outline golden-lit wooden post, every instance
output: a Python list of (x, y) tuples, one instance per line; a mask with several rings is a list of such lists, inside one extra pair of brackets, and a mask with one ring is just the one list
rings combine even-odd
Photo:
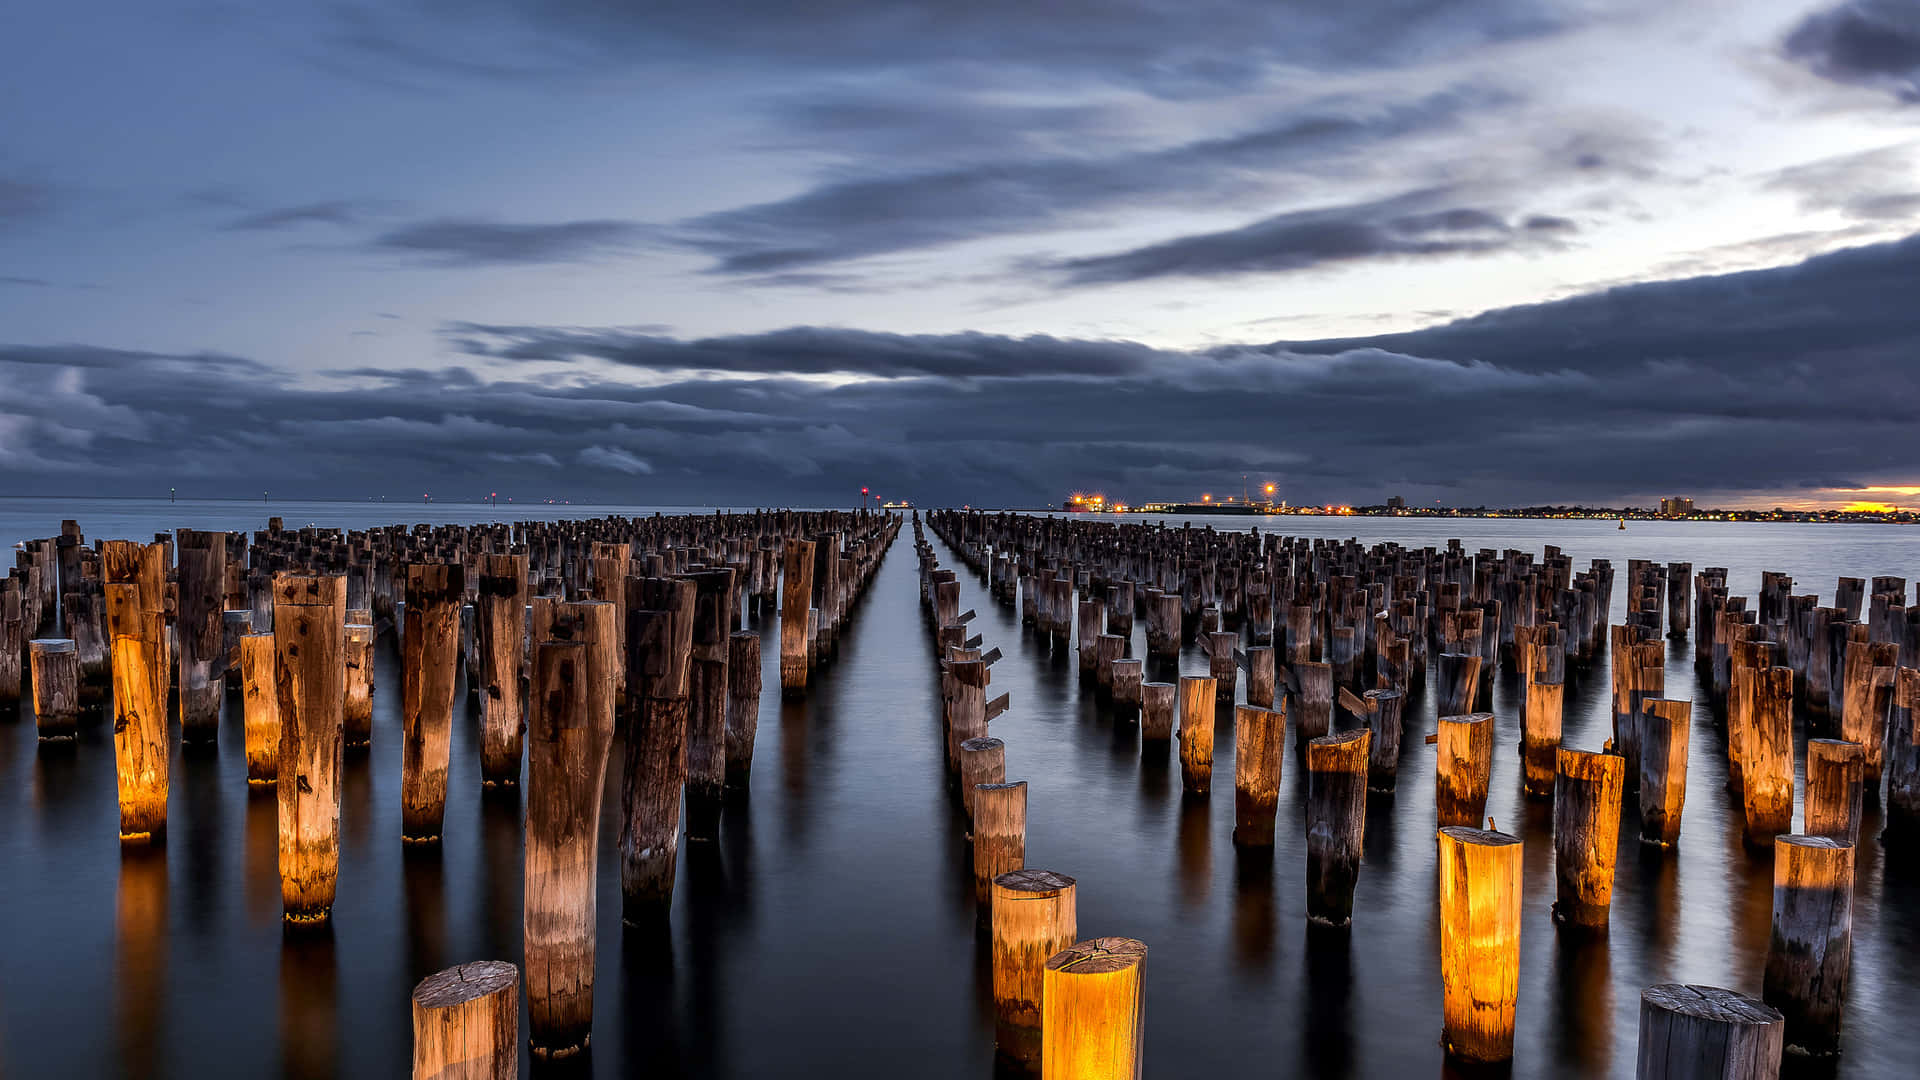
[(1554, 794), (1553, 819), (1557, 897), (1552, 910), (1555, 921), (1583, 928), (1605, 929), (1608, 924), (1616, 858), (1625, 763), (1620, 755), (1562, 749), (1558, 753), (1558, 774)]
[(527, 655), (528, 556), (523, 554), (489, 554), (479, 557), (475, 629), (480, 656), (481, 773), (484, 784), (518, 784), (522, 773), (526, 720), (523, 709), (522, 684)]
[(1238, 706), (1235, 720), (1235, 825), (1232, 837), (1234, 844), (1247, 847), (1272, 847), (1286, 739), (1285, 712), (1253, 706)]
[(1307, 913), (1312, 922), (1343, 928), (1351, 923), (1354, 890), (1363, 849), (1368, 767), (1372, 732), (1364, 728), (1313, 739), (1307, 744), (1306, 761), (1308, 772), (1307, 817)]
[(1077, 924), (1074, 878), (1042, 869), (1023, 868), (996, 876), (992, 886), (992, 976), (997, 1019), (996, 1034), (1001, 1051), (1016, 1060), (1030, 1061), (1038, 1055), (1041, 1023), (1042, 972), (1048, 959), (1075, 941)]
[(281, 735), (278, 753), (279, 859), (284, 915), (290, 923), (320, 922), (328, 919), (335, 896), (339, 863), (340, 773), (343, 744), (343, 704), (345, 696), (345, 575), (308, 576), (283, 574), (276, 575), (274, 627), (277, 701)]
[(1027, 782), (1021, 781), (985, 783), (975, 785), (973, 811), (973, 866), (976, 898), (982, 918), (991, 917), (992, 882), (1001, 875), (1024, 867)]
[(424, 978), (412, 991), (413, 1055), (412, 1080), (515, 1080), (518, 1075), (519, 970), (514, 964), (500, 961), (481, 961), (459, 965)]
[(275, 646), (273, 632), (246, 635), (241, 640), (240, 649), (243, 680), (244, 736), (249, 784), (262, 785), (273, 783), (277, 777), (277, 759), (280, 737), (277, 691), (275, 687)]
[(805, 694), (808, 666), (808, 614), (812, 598), (814, 567), (814, 544), (809, 541), (787, 538), (785, 545), (781, 600), (781, 675), (783, 694), (794, 696)]
[(1863, 807), (1865, 759), (1864, 749), (1859, 743), (1828, 739), (1810, 739), (1807, 744), (1805, 800), (1803, 810), (1803, 834), (1830, 837), (1850, 845), (1858, 842)]
[(1641, 996), (1636, 1080), (1778, 1080), (1784, 1045), (1784, 1020), (1779, 1012), (1758, 1000), (1716, 987), (1670, 984), (1647, 987)]
[(1509, 1060), (1512, 1055), (1518, 980), (1521, 921), (1522, 843), (1518, 838), (1501, 833), (1466, 827), (1448, 827), (1438, 830), (1442, 984), (1445, 1051), (1465, 1061), (1489, 1063)]
[(1550, 798), (1557, 773), (1557, 752), (1561, 744), (1564, 685), (1561, 681), (1540, 682), (1535, 671), (1535, 680), (1527, 688), (1523, 710), (1523, 734), (1524, 792), (1530, 799)]
[(457, 564), (414, 564), (407, 567), (406, 593), (407, 615), (402, 635), (402, 833), (405, 840), (420, 842), (439, 840), (444, 820), (454, 697), (459, 647), (460, 613), (465, 592), (464, 567)]
[(1182, 770), (1183, 789), (1190, 794), (1206, 794), (1210, 790), (1212, 767), (1214, 735), (1215, 680), (1208, 676), (1183, 676), (1180, 683), (1179, 751)]
[(1651, 698), (1644, 700), (1641, 716), (1641, 776), (1638, 797), (1642, 821), (1641, 838), (1643, 843), (1672, 848), (1677, 844), (1686, 794), (1688, 753), (1690, 740), (1691, 701)]
[(1477, 828), (1482, 824), (1489, 787), (1493, 748), (1494, 723), (1492, 713), (1475, 713), (1463, 715), (1443, 715), (1438, 719), (1436, 786), (1436, 807), (1439, 826)]
[(979, 785), (1005, 783), (1004, 743), (1000, 739), (984, 736), (966, 740), (960, 746), (960, 785), (963, 807), (970, 821), (973, 817), (976, 798), (975, 788)]
[(1148, 946), (1138, 940), (1123, 938), (1097, 938), (1073, 944), (1048, 958), (1042, 972), (1042, 1080), (1137, 1080), (1142, 1075), (1144, 1030), (1144, 970)]
[(77, 717), (80, 711), (80, 665), (76, 643), (71, 639), (35, 639), (28, 644), (33, 700), (39, 738), (43, 741), (70, 740), (75, 737)]
[(1817, 1055), (1837, 1052), (1850, 956), (1854, 846), (1828, 837), (1781, 835), (1774, 840), (1774, 886), (1771, 935), (1764, 975), (1764, 1000), (1785, 1016), (1787, 1044)]
[[(376, 627), (369, 623), (349, 621), (344, 624), (343, 634), (344, 666), (343, 737), (345, 746), (358, 749), (370, 745), (373, 717), (372, 704)], [(413, 623), (415, 613), (409, 608), (406, 612), (403, 628)]]
[(1794, 755), (1792, 740), (1793, 670), (1787, 667), (1758, 668), (1752, 675), (1751, 724), (1747, 734), (1742, 774), (1745, 814), (1745, 834), (1748, 844), (1764, 847), (1773, 844), (1773, 837), (1791, 830), (1795, 790)]
[(130, 583), (112, 583), (104, 586), (114, 698), (114, 739), (121, 840), (126, 841), (148, 840), (163, 835), (166, 828), (169, 785), (168, 692), (164, 619), (159, 613), (142, 610), (140, 585)]

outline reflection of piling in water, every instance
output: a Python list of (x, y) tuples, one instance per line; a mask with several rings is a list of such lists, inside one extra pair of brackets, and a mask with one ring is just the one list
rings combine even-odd
[(1475, 828), (1446, 827), (1438, 830), (1444, 1043), (1449, 1055), (1471, 1062), (1496, 1062), (1511, 1059), (1518, 980), (1520, 932), (1522, 843), (1514, 836)]
[(119, 871), (115, 926), (116, 948), (114, 975), (116, 994), (114, 1028), (120, 1048), (123, 1075), (137, 1077), (157, 1074), (162, 1012), (167, 1000), (165, 990), (168, 949), (168, 883), (166, 857), (163, 849), (132, 848), (122, 852)]
[(1046, 959), (1042, 973), (1042, 1080), (1133, 1080), (1141, 1075), (1144, 1026), (1144, 968), (1148, 947), (1140, 941), (1123, 938), (1097, 938), (1072, 944)]
[(426, 977), (412, 990), (413, 1076), (416, 1080), (513, 1080), (518, 1074), (519, 971), (513, 964), (499, 961), (482, 961), (459, 965)]
[(1351, 922), (1354, 890), (1363, 849), (1368, 767), (1372, 732), (1363, 728), (1313, 739), (1307, 744), (1306, 763), (1308, 772), (1307, 817), (1307, 912), (1310, 920), (1338, 928)]
[[(293, 1080), (335, 1080), (338, 1075), (338, 966), (332, 926), (328, 924), (285, 935), (281, 945), (279, 979), (280, 1016), (279, 1021), (283, 1077)], [(276, 633), (285, 608), (276, 606)]]
[(1780, 835), (1774, 842), (1774, 883), (1771, 932), (1764, 977), (1764, 999), (1785, 1016), (1787, 1045), (1818, 1055), (1837, 1052), (1850, 955), (1854, 849), (1851, 845), (1826, 837)]
[(1557, 895), (1553, 910), (1555, 920), (1571, 926), (1604, 930), (1608, 924), (1614, 876), (1625, 764), (1620, 755), (1562, 749), (1558, 753), (1558, 772), (1554, 793), (1553, 822)]
[(275, 659), (280, 738), (278, 754), (279, 858), (284, 916), (291, 922), (318, 922), (327, 919), (334, 900), (339, 868), (340, 774), (343, 745), (342, 710), (345, 686), (344, 635), (345, 589), (342, 575), (308, 576), (281, 574), (275, 579)]
[(1641, 996), (1636, 1080), (1775, 1080), (1782, 1060), (1784, 1022), (1780, 1013), (1759, 1000), (1716, 987), (1660, 983), (1645, 989)]
[(1001, 874), (992, 881), (992, 958), (997, 1038), (1001, 1052), (1017, 1060), (1030, 1061), (1037, 1055), (1042, 1018), (1042, 971), (1050, 957), (1071, 945), (1077, 936), (1075, 881), (1071, 877), (1044, 869), (1025, 868)]

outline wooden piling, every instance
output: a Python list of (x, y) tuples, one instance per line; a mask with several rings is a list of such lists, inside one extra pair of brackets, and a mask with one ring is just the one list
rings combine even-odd
[(1889, 841), (1906, 842), (1920, 837), (1920, 669), (1904, 666), (1897, 669), (1892, 704), (1890, 708), (1884, 758), (1887, 793), (1887, 831)]
[(481, 774), (484, 785), (518, 784), (522, 773), (526, 719), (523, 706), (523, 673), (527, 666), (527, 619), (529, 556), (522, 554), (486, 554), (478, 562), (475, 630), (480, 657), (479, 686), (481, 733)]
[(968, 739), (960, 744), (959, 773), (963, 808), (971, 823), (975, 814), (976, 790), (977, 785), (1001, 784), (1005, 782), (1004, 742), (1000, 739), (982, 736)]
[(280, 731), (277, 788), (280, 873), (284, 916), (289, 923), (320, 923), (329, 917), (337, 886), (339, 861), (340, 773), (343, 748), (343, 705), (345, 697), (345, 579), (343, 575), (305, 576), (282, 573), (274, 581), (275, 682)]
[(1442, 653), (1437, 659), (1436, 686), (1438, 715), (1447, 716), (1472, 714), (1477, 700), (1481, 659), (1478, 654)]
[(1755, 670), (1751, 703), (1752, 722), (1746, 742), (1743, 781), (1746, 842), (1761, 847), (1771, 845), (1774, 836), (1791, 831), (1795, 789), (1792, 735), (1793, 671), (1785, 666)]
[(1645, 699), (1641, 720), (1642, 741), (1638, 800), (1642, 822), (1641, 842), (1661, 847), (1672, 847), (1677, 844), (1685, 800), (1692, 702), (1659, 698)]
[(1272, 847), (1286, 739), (1285, 713), (1254, 706), (1238, 706), (1235, 715), (1235, 823), (1232, 839), (1235, 844), (1246, 847)]
[(1558, 681), (1546, 682), (1541, 677), (1546, 673), (1536, 671), (1527, 692), (1523, 709), (1523, 788), (1526, 796), (1535, 799), (1550, 798), (1557, 773), (1557, 755), (1561, 744), (1564, 684)]
[(728, 686), (725, 757), (726, 786), (744, 791), (748, 785), (757, 730), (762, 685), (761, 642), (758, 632), (743, 630), (730, 634), (727, 672)]
[(1784, 1044), (1784, 1019), (1779, 1012), (1759, 1000), (1717, 987), (1661, 983), (1644, 989), (1641, 996), (1636, 1080), (1778, 1080)]
[(513, 964), (500, 961), (482, 961), (458, 965), (425, 978), (412, 990), (413, 1056), (412, 1080), (516, 1080), (519, 1072), (519, 969)]
[(76, 644), (71, 638), (41, 638), (29, 642), (29, 656), (34, 707), (39, 738), (43, 741), (72, 740), (75, 736), (77, 719), (81, 710), (79, 657)]
[[(343, 624), (344, 690), (342, 713), (344, 747), (359, 748), (370, 745), (373, 722), (373, 708), (372, 701), (376, 628), (369, 623), (349, 622)], [(404, 624), (412, 624), (414, 613), (408, 610)]]
[(1313, 922), (1341, 928), (1351, 923), (1353, 896), (1363, 849), (1368, 765), (1372, 733), (1363, 728), (1312, 739), (1307, 745), (1306, 762), (1308, 773), (1307, 814), (1307, 914)]
[(1247, 665), (1247, 703), (1262, 708), (1272, 708), (1275, 700), (1276, 680), (1275, 650), (1267, 644), (1248, 648), (1245, 653)]
[(628, 736), (622, 783), (621, 873), (624, 921), (637, 924), (662, 917), (670, 910), (675, 873), (682, 797), (686, 776), (685, 748), (695, 587), (691, 580), (666, 578), (629, 579), (627, 650), (628, 699), (638, 704)]
[(226, 534), (183, 529), (176, 531), (178, 550), (178, 599), (175, 632), (178, 643), (179, 707), (182, 737), (186, 741), (209, 741), (217, 737), (224, 674), (223, 629)]
[(1858, 843), (1863, 805), (1864, 750), (1858, 743), (1828, 739), (1811, 739), (1807, 742), (1805, 799), (1803, 809), (1803, 835), (1830, 837), (1851, 845)]
[(1163, 744), (1172, 738), (1174, 721), (1175, 686), (1172, 682), (1142, 682), (1141, 735), (1144, 747), (1150, 747), (1154, 744)]
[(164, 621), (158, 612), (142, 611), (140, 586), (126, 582), (105, 585), (106, 617), (111, 636), (110, 654), (113, 673), (115, 766), (122, 842), (149, 840), (162, 836), (166, 829), (169, 786), (168, 691)]
[(695, 610), (689, 673), (689, 707), (687, 737), (686, 837), (690, 841), (717, 840), (725, 780), (725, 760), (728, 641), (734, 575), (731, 569), (702, 571), (692, 575), (696, 588)]
[(451, 741), (452, 713), (458, 658), (460, 615), (465, 590), (464, 567), (457, 564), (414, 564), (407, 567), (406, 590), (407, 615), (402, 634), (402, 838), (411, 842), (438, 841), (444, 820)]
[(990, 918), (993, 881), (1001, 875), (1023, 867), (1026, 825), (1027, 783), (1022, 780), (977, 785), (974, 792), (973, 827), (973, 865), (976, 899), (982, 920)]
[(1397, 786), (1397, 770), (1400, 753), (1405, 698), (1402, 691), (1391, 689), (1368, 690), (1363, 696), (1370, 704), (1368, 726), (1371, 732), (1368, 775), (1368, 790), (1386, 793), (1393, 792)]
[(249, 634), (241, 640), (241, 667), (243, 675), (243, 723), (248, 782), (252, 784), (267, 784), (276, 781), (280, 728), (275, 678), (274, 634), (268, 633)]
[(1288, 709), (1294, 720), (1297, 747), (1308, 742), (1331, 732), (1334, 697), (1333, 669), (1329, 662), (1302, 662), (1291, 666), (1290, 679), (1291, 701)]
[(1209, 676), (1183, 676), (1180, 683), (1179, 745), (1183, 790), (1191, 795), (1204, 795), (1210, 791), (1214, 737), (1215, 681)]
[(1557, 754), (1558, 770), (1554, 794), (1553, 824), (1557, 897), (1551, 914), (1561, 924), (1602, 931), (1608, 924), (1616, 858), (1625, 763), (1621, 755), (1562, 749)]
[(996, 1009), (996, 1036), (1000, 1051), (1017, 1060), (1030, 1061), (1039, 1056), (1043, 975), (1046, 962), (1055, 954), (1072, 945), (1078, 936), (1074, 878), (1044, 869), (1024, 868), (1001, 874), (992, 882), (992, 979)]
[(1050, 957), (1044, 965), (1042, 980), (1042, 1080), (1139, 1080), (1143, 1067), (1145, 943), (1128, 938), (1097, 938), (1073, 944)]
[(809, 664), (808, 639), (808, 612), (813, 590), (814, 546), (812, 542), (789, 538), (785, 543), (781, 601), (781, 677), (783, 694), (789, 696), (805, 694)]
[(1483, 821), (1490, 780), (1494, 727), (1492, 713), (1441, 716), (1438, 721), (1436, 784), (1436, 808), (1440, 827), (1478, 828)]
[(1784, 1014), (1786, 1044), (1816, 1056), (1838, 1052), (1843, 1001), (1850, 957), (1854, 850), (1851, 845), (1828, 837), (1781, 835), (1774, 842), (1774, 891), (1771, 934), (1764, 974), (1764, 1001)]
[(1115, 719), (1123, 723), (1138, 723), (1141, 708), (1144, 666), (1142, 660), (1135, 658), (1113, 660), (1112, 669), (1112, 696)]
[(1443, 1042), (1448, 1055), (1473, 1063), (1493, 1063), (1511, 1059), (1518, 983), (1521, 924), (1522, 843), (1516, 836), (1469, 827), (1443, 827), (1438, 832), (1441, 970), (1443, 983)]

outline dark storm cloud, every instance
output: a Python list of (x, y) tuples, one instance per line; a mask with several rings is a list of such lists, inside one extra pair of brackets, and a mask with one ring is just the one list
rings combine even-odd
[(1783, 44), (1786, 55), (1832, 81), (1884, 90), (1906, 103), (1920, 103), (1920, 8), (1910, 0), (1852, 0), (1808, 16), (1790, 32)]
[(230, 231), (263, 231), (284, 229), (312, 224), (347, 226), (357, 223), (362, 214), (354, 203), (342, 200), (333, 200), (269, 209), (248, 214), (231, 221), (223, 227)]
[[(998, 158), (947, 168), (836, 179), (781, 200), (716, 212), (683, 222), (676, 231), (680, 242), (714, 257), (718, 272), (760, 274), (959, 242), (998, 234), (1058, 228), (1119, 207), (1217, 206), (1223, 200), (1263, 193), (1314, 177), (1345, 176), (1371, 168), (1371, 157), (1402, 139), (1457, 129), (1467, 117), (1512, 103), (1509, 96), (1486, 88), (1465, 87), (1386, 105), (1354, 101), (1322, 101), (1237, 134), (1140, 152)], [(882, 138), (899, 137), (888, 127)]]
[[(1468, 505), (1611, 499), (1653, 490), (1734, 491), (1835, 487), (1920, 480), (1920, 446), (1910, 437), (1920, 398), (1920, 306), (1906, 302), (1920, 278), (1920, 236), (1766, 271), (1638, 285), (1542, 305), (1506, 309), (1411, 334), (1174, 352), (1123, 342), (957, 335), (906, 337), (813, 327), (726, 339), (681, 340), (621, 330), (483, 326), (453, 327), (448, 341), (475, 356), (471, 369), (331, 372), (302, 383), (242, 358), (63, 347), (0, 347), (0, 463), (16, 492), (135, 492), (165, 486), (209, 494), (256, 491), (348, 496), (433, 491), (438, 499), (486, 494), (752, 504), (842, 502), (859, 486), (927, 502), (1037, 505), (1084, 484), (1130, 499), (1194, 495), (1250, 473), (1275, 479), (1295, 502), (1375, 501), (1389, 494)], [(1432, 231), (1487, 226), (1476, 217), (1418, 220)]]
[(635, 222), (612, 220), (588, 220), (552, 223), (520, 224), (458, 218), (443, 218), (404, 225), (375, 236), (368, 245), (376, 251), (420, 257), (441, 266), (553, 263), (589, 260), (629, 250), (642, 240), (648, 230)]
[(1230, 230), (1187, 236), (1122, 252), (1060, 261), (1052, 266), (1074, 284), (1128, 282), (1168, 276), (1208, 277), (1305, 270), (1325, 265), (1370, 260), (1428, 259), (1478, 255), (1538, 246), (1574, 228), (1565, 218), (1535, 217), (1517, 225), (1498, 212), (1481, 208), (1456, 206), (1433, 210), (1411, 209), (1450, 196), (1446, 191), (1429, 191), (1367, 203), (1285, 213)]

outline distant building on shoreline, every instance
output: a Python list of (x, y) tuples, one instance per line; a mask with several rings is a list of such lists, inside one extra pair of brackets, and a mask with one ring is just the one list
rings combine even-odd
[(1690, 497), (1671, 496), (1660, 499), (1660, 515), (1667, 517), (1681, 517), (1690, 516), (1695, 513), (1694, 500)]

